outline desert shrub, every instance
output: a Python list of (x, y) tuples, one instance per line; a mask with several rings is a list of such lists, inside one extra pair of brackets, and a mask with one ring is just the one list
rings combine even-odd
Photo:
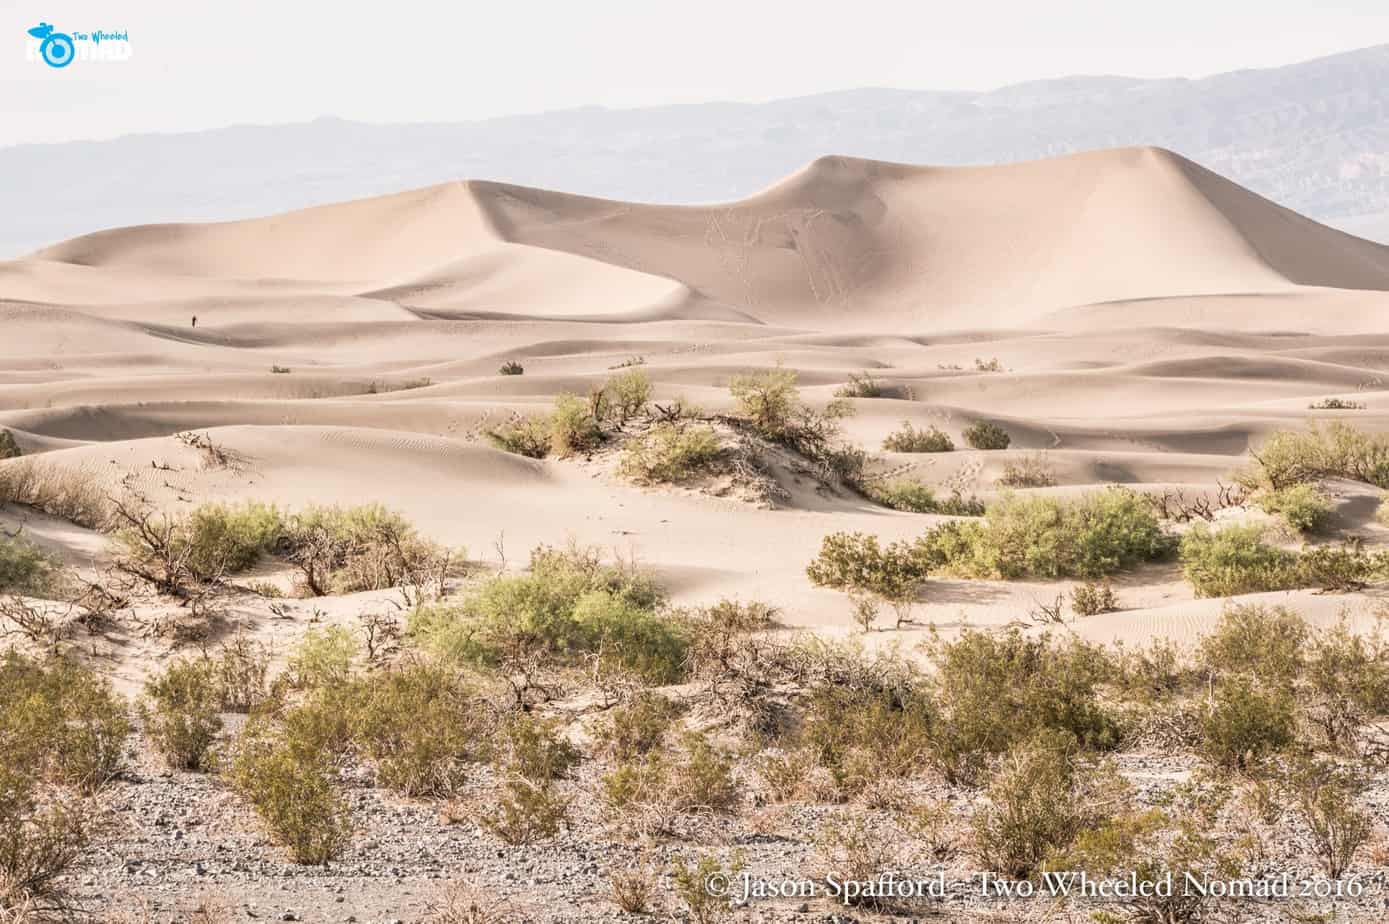
[(1260, 494), (1253, 500), (1267, 513), (1280, 516), (1291, 527), (1300, 532), (1318, 532), (1324, 529), (1330, 520), (1332, 509), (1330, 498), (1311, 484), (1304, 483)]
[(286, 518), (281, 543), (286, 558), (298, 568), (305, 590), (318, 597), (329, 592), (347, 593), (399, 586), (435, 586), (441, 590), (443, 582), (453, 569), (453, 552), (420, 536), (412, 525), (400, 515), (375, 503), (353, 507), (310, 506)]
[(650, 912), (657, 887), (658, 878), (655, 871), (646, 864), (613, 869), (608, 872), (607, 879), (612, 900), (620, 910), (630, 914), (646, 914)]
[(1000, 450), (1007, 449), (1011, 442), (1011, 436), (1000, 426), (990, 422), (981, 420), (963, 430), (962, 435), (966, 443), (972, 448), (979, 450)]
[(883, 440), (882, 448), (887, 451), (909, 453), (950, 452), (956, 447), (949, 435), (939, 430), (934, 424), (925, 430), (916, 429), (909, 421), (904, 421), (900, 429), (890, 434)]
[(0, 503), (26, 505), (42, 512), (91, 529), (103, 530), (109, 526), (113, 510), (104, 485), (92, 472), (65, 468), (37, 461), (34, 456), (0, 461)]
[(514, 845), (527, 844), (554, 836), (567, 818), (570, 801), (557, 790), (556, 781), (565, 776), (579, 760), (578, 752), (568, 741), (559, 736), (554, 724), (523, 713), (515, 716), (503, 724), (500, 744), (494, 756), (494, 764), (503, 781), (496, 800), (495, 811), (484, 818), (483, 824), (507, 843)]
[(837, 445), (841, 419), (854, 413), (852, 403), (843, 399), (836, 399), (828, 403), (823, 411), (816, 411), (803, 401), (796, 386), (796, 372), (778, 367), (767, 372), (733, 377), (729, 385), (740, 417), (759, 436), (793, 449), (818, 466), (820, 477), (854, 484), (860, 479), (867, 461), (866, 453), (857, 447)]
[(216, 660), (217, 677), (221, 711), (225, 712), (246, 713), (263, 703), (268, 695), (267, 679), (269, 663), (269, 652), (263, 644), (239, 633), (224, 644)]
[(95, 833), (96, 825), (89, 807), (78, 800), (41, 791), (32, 778), (0, 762), (0, 920), (21, 922), (47, 920), (69, 920), (69, 901), (64, 891), (64, 881)]
[(819, 555), (807, 566), (806, 574), (817, 585), (872, 595), (891, 605), (896, 610), (899, 626), (909, 615), (911, 606), (918, 596), (920, 586), (928, 574), (928, 570), (914, 543), (896, 542), (882, 548), (876, 537), (862, 533), (834, 533), (823, 538)]
[(885, 837), (880, 824), (876, 824), (863, 813), (850, 811), (832, 816), (822, 823), (814, 837), (816, 854), (824, 868), (831, 872), (845, 886), (839, 900), (846, 905), (863, 906), (885, 912), (892, 910), (892, 896), (877, 895), (873, 888), (865, 888), (864, 884), (877, 882), (885, 874), (890, 874), (897, 857), (891, 838)]
[(1214, 629), (1201, 639), (1197, 652), (1198, 665), (1210, 675), (1219, 678), (1243, 675), (1277, 687), (1290, 688), (1303, 669), (1309, 630), (1304, 620), (1296, 613), (1284, 607), (1253, 604), (1240, 605), (1230, 604), (1225, 607)]
[(11, 431), (4, 428), (0, 428), (0, 460), (6, 460), (20, 457), (23, 454), (14, 437)]
[(921, 685), (875, 689), (822, 683), (814, 688), (803, 706), (803, 722), (798, 741), (818, 765), (828, 771), (837, 790), (848, 795), (861, 792), (877, 782), (914, 776), (922, 770), (931, 749), (935, 715), (933, 706)]
[(223, 726), (220, 716), (221, 692), (216, 664), (209, 658), (175, 660), (160, 674), (147, 680), (145, 686), (146, 703), (142, 709), (145, 719), (145, 731), (155, 749), (170, 767), (177, 770), (206, 771), (216, 764), (212, 748)]
[(290, 368), (282, 366), (273, 363), (270, 370), (272, 374), (289, 374), (293, 371)]
[(644, 691), (638, 693), (628, 701), (613, 708), (596, 729), (596, 742), (604, 752), (619, 760), (629, 760), (661, 746), (674, 727), (682, 711), (677, 703), (659, 694)]
[(1326, 477), (1344, 477), (1362, 481), (1381, 487), (1389, 487), (1389, 435), (1364, 433), (1341, 421), (1333, 421), (1324, 428), (1314, 423), (1304, 431), (1278, 431), (1269, 436), (1257, 451), (1252, 451), (1256, 465), (1239, 473), (1240, 482), (1252, 490), (1279, 490), (1299, 484), (1312, 483)]
[(550, 451), (560, 457), (589, 453), (597, 448), (605, 440), (600, 420), (596, 417), (590, 404), (573, 394), (562, 394), (556, 398), (554, 408), (549, 418), (550, 430)]
[(1054, 486), (1057, 482), (1054, 472), (1046, 462), (1044, 454), (1036, 453), (1006, 463), (1002, 474), (996, 482), (1001, 486), (1015, 488), (1033, 488)]
[(1050, 856), (1068, 849), (1082, 832), (1104, 823), (1125, 794), (1116, 773), (1105, 773), (1073, 758), (1050, 741), (1019, 743), (998, 762), (986, 789), (986, 802), (973, 818), (974, 850), (979, 861), (984, 867), (1014, 880), (1036, 877)]
[(1018, 743), (1041, 733), (1066, 736), (1085, 749), (1103, 750), (1119, 743), (1119, 723), (1100, 699), (1100, 688), (1111, 672), (1110, 661), (1100, 649), (1077, 640), (1057, 641), (1046, 635), (1029, 637), (1014, 629), (1000, 635), (969, 631), (954, 641), (934, 640), (927, 652), (935, 668), (933, 680), (935, 706), (940, 716), (932, 731), (931, 761), (951, 780), (974, 780), (989, 757), (1004, 753)]
[(663, 422), (655, 425), (644, 434), (631, 440), (625, 445), (620, 467), (623, 474), (640, 482), (658, 482), (677, 483), (707, 474), (725, 453), (716, 432), (708, 426)]
[(1164, 534), (1149, 505), (1137, 494), (1124, 488), (1114, 487), (1072, 499), (1006, 494), (987, 509), (983, 523), (947, 523), (931, 531), (918, 542), (918, 554), (937, 568), (970, 576), (1012, 579), (1027, 577), (1101, 577), (1138, 563), (1168, 554), (1172, 541)]
[(460, 605), (424, 607), (411, 614), (410, 631), (426, 648), (461, 662), (497, 669), (507, 674), (529, 676), (549, 665), (571, 664), (596, 653), (606, 665), (631, 672), (651, 683), (670, 683), (683, 677), (688, 637), (680, 621), (664, 613), (665, 593), (646, 574), (628, 564), (606, 565), (595, 551), (576, 548), (562, 551), (540, 546), (532, 553), (529, 573), (497, 576), (478, 584)]
[(620, 812), (647, 833), (669, 833), (679, 816), (695, 812), (731, 812), (738, 802), (739, 792), (732, 773), (733, 762), (700, 734), (691, 732), (684, 735), (676, 749), (652, 749), (641, 756), (617, 763), (612, 771), (601, 778), (602, 797), (609, 807)]
[(985, 511), (985, 504), (973, 495), (967, 498), (957, 491), (947, 498), (938, 498), (929, 486), (911, 480), (898, 480), (885, 483), (873, 483), (867, 486), (866, 493), (874, 500), (893, 509), (921, 513), (933, 513), (960, 516), (982, 516)]
[(688, 866), (682, 861), (676, 861), (669, 874), (676, 897), (685, 905), (691, 924), (719, 924), (729, 918), (733, 913), (729, 897), (715, 894), (707, 885), (718, 877), (722, 877), (719, 881), (735, 881), (742, 868), (742, 861), (736, 857), (728, 868), (724, 867), (715, 856), (707, 855), (700, 858), (694, 866)]
[(1309, 761), (1295, 769), (1290, 776), (1290, 788), (1295, 799), (1298, 813), (1309, 830), (1312, 848), (1326, 876), (1332, 880), (1339, 880), (1351, 866), (1358, 851), (1369, 839), (1373, 829), (1373, 822), (1370, 814), (1356, 807), (1363, 799), (1366, 784), (1350, 772), (1327, 762)]
[(1348, 591), (1361, 589), (1368, 583), (1382, 578), (1389, 567), (1389, 555), (1383, 552), (1366, 552), (1356, 543), (1348, 543), (1340, 547), (1320, 546), (1304, 549), (1298, 557), (1296, 565), (1299, 578), (1299, 586), (1317, 587), (1333, 591)]
[(252, 717), (236, 741), (229, 770), (229, 780), (234, 789), (252, 805), (273, 838), (288, 850), (296, 863), (322, 865), (338, 856), (350, 841), (353, 827), (349, 805), (335, 787), (335, 753), (320, 747), (318, 741), (298, 733), (295, 724), (278, 725), (267, 715)]
[(255, 563), (261, 555), (273, 550), (282, 535), (283, 517), (275, 507), (253, 502), (237, 505), (203, 504), (179, 520), (175, 532), (176, 554), (185, 555), (189, 566), (196, 574), (207, 576), (244, 571)]
[(493, 446), (504, 451), (536, 459), (546, 458), (551, 448), (551, 422), (548, 416), (518, 417), (507, 423), (485, 431), (486, 436)]
[(1329, 397), (1308, 405), (1308, 409), (1315, 410), (1364, 410), (1367, 406), (1362, 402), (1334, 397)]
[(1230, 596), (1248, 593), (1289, 589), (1302, 585), (1302, 579), (1298, 572), (1296, 554), (1263, 542), (1263, 529), (1258, 526), (1229, 526), (1213, 531), (1205, 523), (1197, 523), (1183, 537), (1179, 547), (1184, 576), (1199, 597)]
[(353, 703), (351, 736), (361, 751), (371, 759), (380, 784), (408, 796), (448, 797), (457, 793), (466, 779), (468, 764), (483, 758), (491, 720), (455, 672), (429, 663), (415, 662), (374, 675), (363, 683)]
[(34, 781), (48, 781), (91, 793), (115, 776), (122, 764), (125, 742), (131, 730), (125, 701), (112, 691), (109, 684), (86, 668), (62, 658), (36, 661), (11, 650), (0, 656), (0, 746), (0, 765)]
[(353, 665), (358, 653), (358, 645), (351, 633), (343, 626), (308, 628), (287, 664), (287, 674), (295, 686), (301, 689), (329, 688), (342, 686), (351, 680)]
[(866, 372), (861, 375), (850, 373), (848, 382), (835, 390), (834, 395), (839, 398), (879, 398), (885, 396), (885, 391), (882, 385)]
[(1285, 689), (1267, 688), (1244, 676), (1234, 676), (1217, 683), (1212, 694), (1200, 709), (1198, 723), (1198, 752), (1207, 760), (1220, 769), (1242, 772), (1255, 768), (1266, 758), (1293, 743), (1295, 726), (1293, 695)]
[(1007, 371), (998, 358), (994, 357), (986, 361), (981, 358), (976, 357), (974, 360), (974, 366), (976, 371), (985, 372), (1002, 372)]
[(20, 536), (11, 537), (0, 531), (0, 591), (36, 596), (42, 596), (57, 590), (61, 562), (55, 557), (46, 553)]
[(515, 360), (508, 360), (499, 367), (498, 374), (505, 376), (522, 375), (524, 372), (524, 368), (521, 363)]
[(631, 368), (609, 378), (603, 387), (619, 424), (624, 424), (630, 419), (645, 410), (650, 400), (652, 389), (650, 378), (644, 370), (637, 368)]
[(1130, 649), (1118, 644), (1111, 656), (1111, 671), (1108, 682), (1118, 693), (1123, 702), (1142, 708), (1156, 705), (1194, 688), (1202, 679), (1187, 653), (1168, 640), (1159, 639), (1150, 642), (1145, 648)]
[(1072, 609), (1077, 616), (1091, 616), (1116, 611), (1118, 607), (1118, 599), (1109, 582), (1099, 583), (1090, 582), (1076, 587), (1072, 593)]
[(1304, 686), (1298, 697), (1304, 719), (1318, 732), (1325, 746), (1338, 750), (1353, 751), (1360, 740), (1363, 727), (1389, 713), (1389, 649), (1378, 632), (1368, 636), (1353, 632), (1343, 623), (1313, 636), (1307, 647), (1302, 671)]

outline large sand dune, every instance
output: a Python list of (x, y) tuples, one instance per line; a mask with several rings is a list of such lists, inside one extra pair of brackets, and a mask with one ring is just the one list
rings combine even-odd
[[(711, 410), (729, 406), (729, 377), (780, 363), (797, 371), (807, 397), (826, 401), (851, 372), (870, 370), (896, 397), (860, 400), (845, 432), (871, 450), (905, 419), (955, 434), (980, 417), (1002, 422), (1015, 437), (1008, 453), (882, 454), (881, 464), (989, 494), (1005, 460), (1027, 450), (1047, 450), (1063, 491), (1114, 481), (1186, 488), (1214, 485), (1261, 436), (1314, 415), (1308, 404), (1338, 394), (1366, 404), (1353, 419), (1371, 430), (1389, 426), (1389, 249), (1306, 220), (1164, 150), (1119, 149), (1006, 167), (928, 168), (827, 157), (746, 201), (694, 208), (629, 204), (486, 182), (464, 182), (249, 221), (102, 230), (0, 265), (0, 420), (26, 449), (177, 506), (211, 498), (254, 498), (288, 504), (377, 500), (406, 512), (431, 533), (486, 558), (501, 537), (515, 561), (533, 544), (577, 539), (631, 552), (666, 574), (681, 597), (759, 596), (784, 606), (789, 623), (845, 631), (846, 600), (808, 585), (802, 569), (825, 533), (846, 528), (910, 537), (935, 518), (887, 511), (855, 495), (826, 496), (797, 483), (775, 511), (684, 490), (639, 489), (596, 462), (523, 460), (485, 447), (480, 428), (602, 381), (618, 363), (641, 355), (660, 400), (682, 395)], [(1133, 611), (1094, 623), (1094, 634), (1188, 633), (1212, 614), (1168, 568), (1134, 577), (1124, 596)], [(943, 624), (1008, 622), (1042, 591), (1034, 585), (938, 582), (920, 613)], [(237, 472), (205, 470), (171, 434), (202, 429), (250, 460)], [(1375, 543), (1383, 530), (1360, 516), (1350, 529)], [(974, 358), (997, 358), (1006, 372), (976, 372)], [(496, 367), (514, 357), (526, 375), (501, 378)]]

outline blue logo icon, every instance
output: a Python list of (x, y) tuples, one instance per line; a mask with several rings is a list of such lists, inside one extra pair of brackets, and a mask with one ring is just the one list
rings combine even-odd
[(46, 23), (28, 30), (28, 34), (42, 41), (39, 51), (41, 57), (50, 67), (61, 68), (68, 66), (75, 57), (74, 41), (70, 35), (54, 31), (53, 25)]

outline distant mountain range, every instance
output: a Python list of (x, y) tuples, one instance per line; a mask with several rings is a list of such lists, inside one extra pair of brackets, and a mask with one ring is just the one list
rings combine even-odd
[(1380, 240), (1389, 240), (1389, 44), (1272, 69), (1237, 71), (1197, 80), (1076, 77), (1015, 85), (983, 93), (861, 89), (758, 104), (717, 103), (622, 110), (588, 108), (470, 122), (384, 125), (329, 119), (283, 126), (247, 126), (184, 134), (130, 136), (108, 141), (0, 148), (0, 200), (8, 206), (0, 231), (0, 256), (15, 256), (91, 230), (133, 224), (242, 218), (466, 178), (497, 180), (598, 196), (663, 203), (710, 202), (739, 198), (771, 184), (817, 156), (836, 154), (920, 164), (993, 164), (1124, 145), (1161, 145), (1310, 217)]

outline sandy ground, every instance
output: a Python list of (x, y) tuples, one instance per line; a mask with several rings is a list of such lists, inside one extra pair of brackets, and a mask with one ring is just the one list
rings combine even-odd
[[(1345, 418), (1370, 431), (1389, 427), (1389, 250), (1304, 219), (1164, 150), (1124, 148), (1008, 167), (932, 169), (826, 157), (749, 200), (702, 208), (636, 205), (483, 182), (463, 182), (250, 221), (105, 230), (0, 265), (0, 421), (26, 450), (179, 509), (210, 499), (252, 499), (283, 504), (383, 502), (476, 560), (522, 562), (531, 546), (576, 540), (632, 555), (662, 574), (681, 603), (731, 596), (775, 602), (789, 628), (848, 635), (849, 601), (809, 584), (803, 570), (827, 532), (861, 529), (889, 539), (915, 536), (939, 518), (888, 511), (858, 496), (789, 483), (790, 499), (771, 509), (688, 490), (638, 488), (595, 460), (531, 461), (489, 448), (481, 429), (602, 381), (615, 366), (639, 355), (661, 401), (681, 396), (711, 411), (729, 407), (729, 377), (779, 364), (796, 371), (808, 399), (824, 402), (851, 373), (869, 371), (897, 397), (858, 400), (845, 434), (873, 452), (902, 421), (937, 425), (954, 437), (979, 418), (1001, 422), (1014, 437), (1011, 450), (910, 456), (879, 452), (877, 465), (988, 496), (1008, 459), (1044, 450), (1065, 492), (1114, 482), (1190, 492), (1213, 487), (1265, 433), (1310, 419)], [(1192, 640), (1218, 616), (1221, 601), (1196, 601), (1173, 565), (1156, 565), (1116, 580), (1122, 611), (1075, 622), (1076, 632), (1099, 641)], [(911, 630), (874, 636), (910, 644), (927, 630), (1012, 623), (1068, 585), (940, 580), (930, 582)], [(1339, 535), (1384, 545), (1389, 532), (1373, 522), (1376, 491), (1335, 482)], [(1262, 594), (1292, 604), (1313, 620), (1369, 620), (1379, 595)], [(101, 538), (59, 522), (29, 516), (27, 532), (77, 565), (101, 561)], [(106, 655), (121, 687), (131, 689), (166, 652), (134, 639)], [(172, 435), (195, 428), (246, 461), (238, 467), (211, 466)], [(1311, 412), (1308, 404), (1335, 395), (1365, 404), (1363, 411)], [(343, 619), (364, 603), (347, 597), (326, 605)], [(997, 359), (1006, 372), (975, 372), (975, 359)], [(504, 360), (524, 363), (524, 376), (497, 375)]]

